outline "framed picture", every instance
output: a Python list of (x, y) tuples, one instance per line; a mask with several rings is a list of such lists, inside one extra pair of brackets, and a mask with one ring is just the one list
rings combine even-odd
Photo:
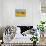
[(15, 12), (17, 14), (14, 14), (18, 17), (22, 17), (26, 16), (26, 10), (24, 9), (16, 9)]

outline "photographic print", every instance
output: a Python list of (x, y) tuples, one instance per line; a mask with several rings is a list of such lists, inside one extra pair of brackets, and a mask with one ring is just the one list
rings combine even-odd
[(16, 9), (15, 12), (16, 17), (22, 17), (26, 16), (26, 9)]

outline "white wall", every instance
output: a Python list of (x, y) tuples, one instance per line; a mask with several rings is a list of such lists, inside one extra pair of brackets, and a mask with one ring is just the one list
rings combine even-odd
[(33, 14), (33, 26), (36, 27), (37, 25), (37, 23), (38, 25), (41, 19), (41, 14), (40, 16), (41, 12), (40, 14), (41, 5), (40, 0), (33, 0), (33, 6), (32, 4)]
[(1, 19), (2, 21), (1, 16), (1, 0), (0, 1), (0, 26), (1, 24)]
[[(2, 14), (3, 18), (2, 23), (3, 26), (8, 25), (31, 25), (36, 26), (38, 23), (40, 19), (40, 1), (38, 0), (3, 0), (3, 16)], [(15, 9), (26, 9), (26, 17), (16, 17), (15, 14)]]
[(3, 18), (3, 0), (0, 0), (0, 26), (2, 26), (3, 20), (4, 16)]

